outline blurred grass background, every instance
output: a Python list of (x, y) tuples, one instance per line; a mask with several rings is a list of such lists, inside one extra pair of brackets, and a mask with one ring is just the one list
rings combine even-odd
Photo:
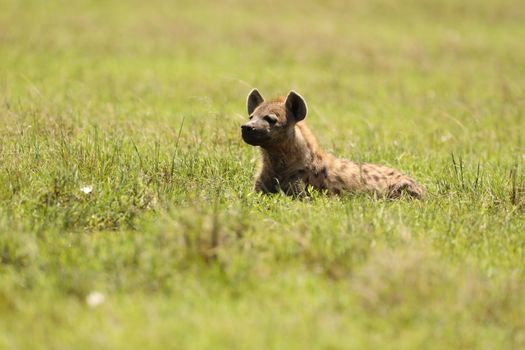
[[(525, 346), (525, 271), (524, 164), (525, 10), (520, 1), (309, 1), (283, 3), (275, 1), (25, 1), (3, 0), (0, 9), (0, 348), (265, 348), (520, 348)], [(306, 120), (327, 150), (356, 161), (383, 163), (409, 172), (430, 190), (427, 202), (395, 202), (365, 197), (330, 198), (320, 194), (302, 202), (280, 196), (260, 197), (251, 192), (258, 151), (241, 141), (238, 128), (245, 119), (245, 96), (255, 86), (268, 98), (296, 89), (308, 100), (310, 114)]]

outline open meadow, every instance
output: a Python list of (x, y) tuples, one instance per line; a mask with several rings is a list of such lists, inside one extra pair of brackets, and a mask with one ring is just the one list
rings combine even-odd
[[(0, 5), (0, 349), (525, 349), (525, 39), (525, 8), (519, 0), (289, 1), (192, 1), (1, 0)], [(306, 120), (325, 149), (347, 159), (389, 165), (410, 174), (430, 191), (426, 201), (392, 200), (362, 196), (332, 197), (319, 192), (308, 198), (294, 199), (282, 195), (262, 196), (252, 192), (260, 151), (242, 142), (239, 126), (247, 120), (246, 96), (256, 86), (266, 98), (285, 94), (293, 88), (305, 97), (310, 110)]]

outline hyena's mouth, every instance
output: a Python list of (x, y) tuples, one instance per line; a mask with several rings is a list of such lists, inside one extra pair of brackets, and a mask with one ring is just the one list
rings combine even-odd
[(269, 140), (269, 136), (267, 132), (266, 131), (252, 130), (244, 128), (242, 130), (242, 137), (244, 141), (248, 144), (255, 146), (259, 146), (263, 144)]

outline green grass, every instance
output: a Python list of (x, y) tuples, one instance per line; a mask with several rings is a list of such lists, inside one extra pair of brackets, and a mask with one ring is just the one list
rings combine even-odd
[[(182, 1), (6, 1), (0, 7), (0, 349), (116, 349), (143, 348), (210, 349), (337, 348), (376, 349), (525, 348), (525, 64), (525, 10), (520, 1), (304, 1), (300, 2)], [(251, 191), (259, 151), (241, 142), (239, 126), (245, 119), (245, 96), (255, 86), (268, 98), (295, 89), (305, 97), (311, 109), (307, 121), (327, 150), (352, 160), (387, 164), (411, 174), (430, 190), (427, 201), (392, 201), (364, 196), (336, 198), (319, 194), (299, 201), (282, 196), (258, 196)], [(96, 291), (105, 295), (104, 303), (91, 307), (85, 300)], [(92, 186), (92, 193), (82, 193), (82, 186)]]

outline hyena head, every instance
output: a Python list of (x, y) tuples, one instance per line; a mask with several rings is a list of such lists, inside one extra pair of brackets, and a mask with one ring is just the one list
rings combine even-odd
[(241, 126), (243, 140), (247, 143), (254, 146), (269, 147), (280, 143), (293, 136), (295, 124), (305, 118), (307, 113), (307, 107), (303, 98), (294, 91), (290, 91), (286, 98), (281, 98), (271, 101), (265, 101), (257, 89), (253, 89), (248, 96), (247, 101), (247, 109), (250, 120)]

